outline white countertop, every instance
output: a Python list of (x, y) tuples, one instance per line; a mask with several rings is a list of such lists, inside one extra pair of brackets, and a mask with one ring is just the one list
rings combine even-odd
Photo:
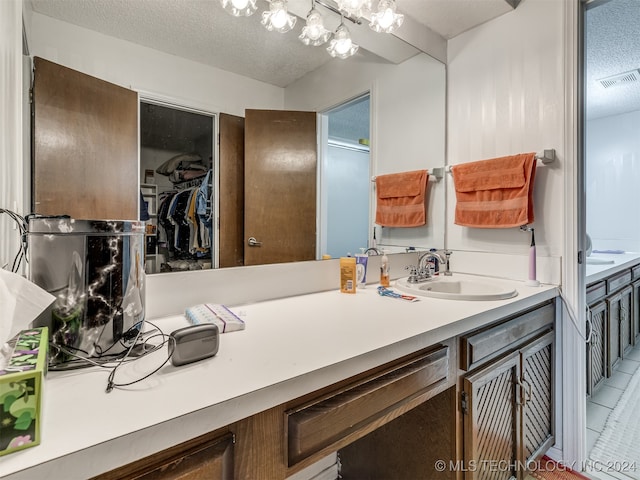
[[(97, 367), (65, 372), (50, 372), (46, 382), (42, 412), (42, 445), (0, 457), (0, 478), (22, 479), (85, 478), (107, 471), (326, 386), (420, 349), (555, 297), (558, 293), (556, 286), (527, 287), (522, 282), (504, 281), (519, 290), (515, 298), (498, 301), (456, 301), (426, 298), (411, 302), (379, 296), (373, 284), (353, 295), (343, 294), (337, 290), (257, 303), (232, 309), (246, 320), (246, 330), (221, 335), (219, 353), (213, 358), (181, 367), (166, 365), (156, 374), (141, 382), (105, 393), (108, 371)], [(162, 363), (166, 357), (165, 350), (122, 367), (116, 375), (116, 382), (121, 383), (141, 377)], [(153, 321), (167, 333), (188, 323), (182, 315)]]
[[(585, 283), (588, 285), (594, 283), (618, 272), (640, 263), (640, 253), (628, 252), (620, 254), (603, 254), (593, 253), (587, 258)], [(589, 264), (590, 259), (597, 262), (602, 261), (607, 261), (612, 263), (594, 264)]]

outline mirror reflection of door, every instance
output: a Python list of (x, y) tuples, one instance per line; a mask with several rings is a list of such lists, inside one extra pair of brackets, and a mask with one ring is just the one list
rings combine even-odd
[(35, 56), (32, 111), (33, 198), (32, 212), (44, 215), (68, 215), (75, 219), (90, 219), (134, 220), (138, 217), (137, 146), (137, 94), (133, 91)]
[(304, 112), (260, 110), (245, 110), (245, 265), (252, 265), (311, 260), (316, 259), (316, 211), (317, 153), (316, 112)]
[(214, 138), (215, 116), (201, 112), (148, 101), (140, 101), (140, 172), (142, 199), (141, 215), (148, 214), (146, 272), (151, 273), (209, 269), (215, 266), (216, 239), (215, 232), (216, 208), (213, 200), (214, 180)]
[(335, 258), (357, 253), (368, 247), (370, 216), (370, 194), (372, 190), (369, 147), (370, 129), (370, 95), (367, 94), (324, 112), (322, 118), (321, 136), (323, 145), (321, 175), (321, 226), (320, 253)]

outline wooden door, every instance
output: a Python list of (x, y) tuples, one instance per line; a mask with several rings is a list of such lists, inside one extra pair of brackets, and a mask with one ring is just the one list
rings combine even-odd
[(33, 113), (33, 212), (46, 215), (68, 215), (77, 219), (102, 219), (135, 220), (139, 219), (138, 152), (138, 98), (135, 92), (37, 57), (34, 61)]
[(239, 266), (244, 264), (244, 134), (244, 118), (226, 114), (220, 114), (219, 119), (219, 170), (220, 176), (219, 195), (219, 268)]
[[(267, 110), (246, 110), (245, 123), (245, 220), (244, 225), (245, 247), (245, 265), (250, 265), (310, 260), (316, 258), (316, 182), (317, 160), (316, 112), (273, 111)], [(255, 246), (249, 246), (249, 238), (254, 238), (259, 244)]]
[(521, 410), (522, 417), (521, 442), (521, 455), (519, 459), (523, 465), (528, 465), (541, 457), (554, 443), (555, 404), (554, 399), (554, 340), (555, 332), (551, 331), (528, 345), (521, 350), (522, 386), (524, 392)]
[(519, 433), (519, 416), (520, 390), (517, 385), (520, 374), (520, 352), (515, 352), (465, 377), (463, 384), (463, 402), (464, 441), (464, 464), (466, 468), (465, 480), (507, 480), (517, 475), (516, 464)]

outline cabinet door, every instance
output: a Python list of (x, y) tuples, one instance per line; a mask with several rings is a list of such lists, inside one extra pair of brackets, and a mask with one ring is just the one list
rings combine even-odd
[(33, 113), (33, 212), (45, 215), (68, 215), (76, 219), (137, 220), (139, 215), (138, 156), (138, 96), (135, 92), (37, 57), (34, 60)]
[(620, 324), (622, 305), (621, 301), (622, 297), (620, 293), (616, 293), (607, 299), (608, 313), (606, 328), (607, 358), (607, 375), (608, 377), (612, 375), (613, 370), (621, 358), (620, 341)]
[(526, 464), (537, 459), (551, 447), (554, 441), (554, 342), (555, 332), (551, 331), (521, 350), (521, 363), (522, 372), (521, 385), (524, 391), (521, 409), (522, 417), (521, 442), (522, 452), (520, 460)]
[(632, 314), (633, 336), (632, 334), (633, 345), (640, 343), (640, 281), (636, 281), (632, 286), (633, 290), (632, 301)]
[(590, 316), (591, 320), (590, 325), (591, 330), (590, 337), (590, 341), (587, 345), (587, 394), (592, 396), (606, 378), (607, 370), (607, 352), (606, 329), (608, 315), (607, 314), (607, 304), (603, 301), (590, 307)]
[(464, 442), (465, 480), (505, 480), (516, 476), (515, 468), (520, 427), (518, 419), (520, 415), (521, 392), (518, 383), (520, 376), (520, 352), (515, 352), (465, 377), (463, 383), (463, 398), (466, 409), (463, 405)]
[(622, 359), (628, 353), (632, 345), (633, 326), (632, 305), (633, 288), (630, 286), (622, 290), (620, 301), (620, 327), (619, 331), (620, 339), (620, 352)]

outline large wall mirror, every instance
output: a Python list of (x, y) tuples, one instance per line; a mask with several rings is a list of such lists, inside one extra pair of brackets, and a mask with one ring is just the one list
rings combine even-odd
[[(306, 47), (297, 38), (304, 23), (300, 17), (294, 30), (285, 34), (269, 32), (260, 24), (260, 16), (234, 18), (225, 12), (218, 1), (191, 0), (144, 2), (117, 1), (31, 0), (25, 24), (31, 54), (139, 93), (139, 121), (158, 121), (159, 111), (178, 119), (184, 114), (195, 115), (193, 123), (183, 120), (170, 135), (190, 135), (190, 144), (182, 146), (173, 138), (154, 139), (152, 134), (140, 136), (139, 184), (162, 188), (167, 179), (158, 180), (157, 168), (172, 157), (198, 150), (200, 168), (213, 171), (216, 196), (212, 208), (220, 217), (211, 254), (199, 263), (208, 268), (315, 259), (358, 252), (359, 248), (371, 247), (373, 239), (390, 251), (402, 251), (407, 247), (444, 248), (445, 204), (444, 182), (431, 175), (427, 191), (427, 225), (413, 228), (383, 228), (374, 224), (376, 195), (372, 176), (445, 166), (445, 65), (393, 35), (367, 33), (368, 26), (347, 24), (361, 50), (347, 60), (332, 59), (323, 47)], [(221, 180), (229, 156), (262, 156), (266, 146), (251, 147), (245, 138), (241, 149), (223, 146), (228, 131), (252, 136), (265, 123), (264, 112), (272, 112), (271, 122), (287, 123), (284, 112), (313, 112), (316, 155), (311, 178), (313, 200), (311, 209), (288, 208), (276, 215), (269, 209), (284, 196), (269, 197), (261, 189), (257, 203), (267, 218), (311, 216), (305, 220), (312, 226), (313, 247), (302, 257), (257, 260), (248, 258), (248, 235), (265, 242), (254, 233), (234, 230), (245, 250), (224, 246), (230, 229), (223, 222), (234, 215), (236, 224), (247, 224), (244, 195), (258, 192), (258, 186), (273, 185), (288, 174), (267, 168), (268, 162), (236, 171)], [(290, 252), (293, 233), (275, 227), (272, 242), (278, 252)], [(363, 232), (357, 241), (343, 242), (340, 235), (357, 223)], [(159, 200), (153, 188), (143, 189), (145, 206), (157, 209)], [(294, 1), (291, 8), (303, 18), (312, 1)], [(347, 196), (336, 201), (335, 193), (351, 189), (360, 201), (350, 203)], [(232, 183), (245, 187), (242, 198), (224, 190)], [(340, 17), (319, 7), (334, 30)], [(294, 155), (286, 163), (301, 170), (302, 160)], [(346, 162), (358, 158), (359, 168), (348, 168)], [(286, 135), (275, 142), (278, 148), (289, 142)], [(337, 161), (341, 173), (330, 176)], [(164, 154), (158, 146), (164, 144), (168, 148)], [(262, 11), (269, 5), (259, 0)], [(161, 272), (159, 264), (149, 270)], [(334, 212), (343, 216), (334, 222)]]

